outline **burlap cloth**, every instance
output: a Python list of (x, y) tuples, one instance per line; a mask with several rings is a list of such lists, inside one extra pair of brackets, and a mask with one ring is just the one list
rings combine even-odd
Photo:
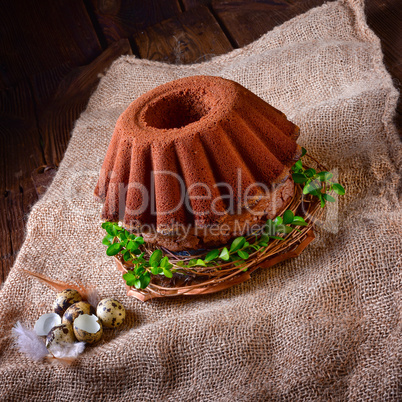
[[(398, 198), (400, 145), (392, 120), (398, 95), (382, 62), (380, 42), (367, 27), (361, 2), (350, 0), (327, 4), (287, 22), (248, 46), (202, 64), (179, 66), (139, 60), (129, 56), (118, 59), (102, 79), (87, 108), (76, 123), (68, 150), (52, 185), (30, 214), (25, 242), (0, 295), (0, 400), (191, 400), (248, 400), (396, 400), (401, 397), (401, 216)], [(125, 288), (113, 260), (105, 255), (99, 217), (101, 206), (93, 200), (93, 190), (116, 120), (132, 100), (153, 87), (177, 78), (196, 74), (217, 75), (236, 80), (287, 114), (301, 129), (300, 144), (337, 173), (348, 194), (336, 205), (331, 206), (328, 219), (315, 241), (297, 258), (263, 271), (257, 271), (248, 282), (215, 295), (198, 297), (183, 297), (142, 303), (125, 295)], [(108, 333), (102, 343), (88, 348), (73, 367), (32, 362), (12, 347), (11, 330), (17, 319), (31, 326), (40, 315), (50, 310), (55, 294), (45, 286), (21, 274), (22, 267), (62, 280), (78, 279), (86, 284), (95, 284), (102, 297), (113, 296), (122, 301), (129, 311), (127, 322), (121, 332)]]

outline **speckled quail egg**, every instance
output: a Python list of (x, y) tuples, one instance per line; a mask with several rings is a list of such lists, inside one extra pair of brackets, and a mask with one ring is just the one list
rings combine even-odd
[(82, 301), (82, 298), (80, 294), (77, 290), (71, 289), (67, 289), (57, 294), (56, 299), (54, 303), (53, 308), (55, 312), (56, 313), (62, 316), (69, 307), (75, 303)]
[(83, 301), (74, 304), (67, 309), (64, 314), (62, 318), (62, 323), (65, 324), (72, 324), (76, 318), (80, 315), (85, 314), (93, 314), (95, 313), (95, 309), (90, 305), (90, 303)]
[(120, 326), (123, 322), (126, 316), (126, 312), (124, 306), (118, 301), (111, 298), (107, 298), (100, 301), (97, 307), (96, 315), (101, 319), (103, 326), (110, 328), (115, 328)]
[(46, 347), (51, 351), (52, 347), (56, 346), (60, 346), (65, 343), (75, 343), (75, 338), (72, 326), (65, 324), (61, 324), (52, 328), (47, 335), (46, 340)]
[(38, 336), (46, 336), (53, 327), (61, 324), (61, 318), (58, 314), (54, 313), (50, 313), (48, 314), (44, 314), (41, 316), (39, 318), (36, 322), (34, 326), (34, 330)]
[(78, 341), (89, 343), (94, 343), (100, 340), (103, 333), (103, 329), (102, 324), (99, 318), (95, 315), (82, 314), (74, 320), (73, 328), (75, 336)]

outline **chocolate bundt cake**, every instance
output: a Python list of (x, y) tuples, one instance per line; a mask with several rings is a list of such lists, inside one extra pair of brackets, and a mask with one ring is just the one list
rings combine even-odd
[(301, 157), (301, 148), (296, 144), (299, 128), (286, 119), (285, 115), (236, 82), (213, 76), (193, 76), (167, 83), (148, 92), (131, 103), (118, 120), (102, 167), (95, 194), (103, 202), (102, 219), (110, 221), (120, 221), (128, 230), (142, 235), (146, 241), (160, 245), (174, 251), (203, 248), (223, 244), (235, 236), (246, 233), (269, 218), (275, 217), (284, 209), (294, 194), (294, 186), (289, 169)]

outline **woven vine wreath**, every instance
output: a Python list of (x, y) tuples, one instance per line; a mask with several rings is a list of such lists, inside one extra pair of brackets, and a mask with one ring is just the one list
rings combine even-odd
[(237, 237), (232, 242), (217, 249), (207, 250), (197, 255), (180, 256), (165, 249), (147, 245), (142, 237), (130, 233), (116, 222), (105, 222), (101, 225), (107, 233), (102, 242), (107, 246), (107, 255), (114, 256), (118, 269), (123, 275), (127, 289), (127, 295), (133, 296), (142, 301), (146, 301), (153, 298), (205, 294), (217, 292), (248, 280), (252, 272), (259, 268), (267, 268), (287, 259), (297, 257), (315, 237), (314, 232), (315, 223), (322, 217), (326, 202), (335, 202), (335, 198), (328, 193), (333, 192), (340, 195), (346, 194), (344, 188), (333, 180), (333, 174), (327, 171), (317, 160), (306, 154), (304, 147), (301, 154), (309, 159), (309, 164), (303, 164), (301, 158), (292, 168), (292, 177), (295, 183), (295, 191), (293, 197), (285, 208), (283, 213), (273, 220), (268, 220), (260, 230), (246, 237)]

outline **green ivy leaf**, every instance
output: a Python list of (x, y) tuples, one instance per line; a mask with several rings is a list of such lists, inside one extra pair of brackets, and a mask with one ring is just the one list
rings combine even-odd
[(126, 240), (127, 238), (127, 236), (125, 232), (123, 231), (121, 231), (117, 233), (117, 237), (122, 240)]
[(173, 276), (172, 272), (169, 270), (165, 268), (163, 268), (163, 274), (168, 278), (172, 278)]
[(345, 190), (343, 186), (338, 183), (334, 183), (332, 186), (333, 191), (339, 195), (343, 195), (345, 194)]
[(161, 250), (157, 249), (152, 254), (149, 260), (149, 264), (153, 267), (158, 266), (162, 258), (162, 254)]
[(295, 225), (303, 226), (307, 226), (308, 224), (309, 223), (305, 222), (304, 218), (300, 216), (295, 216), (293, 219), (292, 224)]
[(188, 263), (188, 267), (191, 267), (196, 265), (197, 261), (196, 259), (190, 259)]
[(126, 260), (126, 262), (130, 260), (131, 258), (131, 254), (129, 250), (126, 250), (123, 254), (123, 258), (125, 262)]
[(279, 236), (270, 236), (270, 238), (278, 240), (285, 240), (285, 239)]
[(118, 236), (117, 235), (117, 231), (114, 225), (112, 224), (113, 225), (109, 225), (105, 227), (106, 232), (110, 235), (114, 237)]
[(119, 243), (114, 243), (107, 248), (106, 253), (109, 256), (113, 256), (119, 253), (121, 249), (121, 244)]
[(139, 246), (135, 241), (130, 240), (127, 244), (126, 248), (129, 250), (134, 250), (138, 249), (138, 245)]
[(244, 237), (239, 237), (235, 239), (234, 240), (231, 245), (230, 250), (230, 252), (234, 252), (242, 248), (246, 240)]
[(108, 234), (109, 235), (107, 235), (103, 238), (102, 243), (103, 244), (108, 246), (112, 244), (114, 237)]
[(305, 174), (301, 173), (293, 173), (292, 176), (293, 181), (296, 183), (301, 183), (299, 184), (306, 182), (308, 178), (307, 178)]
[(318, 194), (317, 196), (320, 200), (320, 204), (323, 209), (325, 205), (325, 200), (322, 195), (322, 193)]
[(319, 198), (323, 195), (322, 194), (321, 189), (317, 189), (317, 190), (312, 191), (310, 194)]
[(259, 245), (263, 247), (267, 247), (268, 245), (268, 243), (263, 241), (261, 241), (260, 240)]
[(329, 202), (334, 202), (336, 201), (335, 198), (330, 195), (325, 193), (325, 194), (322, 195), (325, 200)]
[(305, 155), (306, 155), (307, 151), (304, 147), (301, 148), (302, 150), (301, 158), (302, 157)]
[(151, 280), (151, 277), (149, 273), (148, 272), (144, 274), (139, 278), (140, 280), (140, 285), (141, 289), (145, 289), (149, 284)]
[(123, 248), (126, 249), (127, 247), (127, 243), (130, 241), (126, 239), (127, 240), (121, 240), (120, 243), (122, 246), (122, 250)]
[(273, 222), (274, 222), (275, 225), (282, 225), (283, 221), (282, 217), (279, 216), (275, 218)]
[(208, 252), (205, 258), (205, 261), (208, 262), (213, 260), (217, 258), (218, 257), (220, 252), (219, 249), (214, 249), (216, 250), (210, 250), (212, 251)]
[(203, 260), (202, 259), (198, 259), (196, 265), (199, 266), (207, 266)]
[(285, 224), (289, 224), (293, 222), (294, 217), (294, 213), (290, 210), (286, 210), (284, 213), (283, 218), (283, 223)]
[(303, 171), (303, 167), (302, 162), (300, 159), (292, 166), (292, 170), (295, 172), (298, 172)]
[(329, 181), (333, 176), (333, 173), (328, 172), (324, 171), (323, 172), (319, 172), (318, 175), (319, 178), (321, 182)]
[(134, 284), (137, 279), (133, 272), (131, 271), (129, 271), (124, 274), (123, 273), (123, 278), (128, 286), (134, 286)]
[(167, 267), (172, 264), (169, 263), (169, 260), (167, 256), (166, 256), (162, 258), (159, 264), (161, 268)]
[(144, 237), (138, 236), (136, 237), (134, 238), (136, 239), (134, 239), (136, 243), (140, 244), (144, 244), (145, 242), (143, 238)]
[(292, 232), (293, 230), (293, 228), (289, 227), (290, 226), (281, 225), (277, 227), (277, 232), (279, 233), (283, 233), (288, 234)]
[(102, 228), (106, 230), (107, 227), (111, 225), (111, 222), (103, 222), (101, 225)]
[(316, 183), (312, 182), (311, 182), (304, 186), (303, 190), (303, 194), (313, 194), (313, 193), (318, 191), (320, 188)]
[(134, 270), (134, 272), (137, 277), (143, 274), (144, 272), (145, 274), (145, 268), (141, 265), (137, 266)]
[(228, 249), (225, 247), (224, 247), (221, 252), (219, 256), (219, 258), (220, 258), (225, 261), (229, 261), (230, 257)]
[(239, 250), (237, 253), (239, 256), (240, 257), (245, 260), (247, 260), (249, 258), (249, 254), (245, 251), (243, 250)]
[(316, 170), (312, 168), (308, 168), (310, 169), (305, 170), (304, 174), (309, 178), (311, 178), (316, 174)]
[(264, 234), (260, 237), (259, 241), (260, 239), (260, 242), (267, 242), (265, 243), (269, 242), (269, 235), (265, 234)]

